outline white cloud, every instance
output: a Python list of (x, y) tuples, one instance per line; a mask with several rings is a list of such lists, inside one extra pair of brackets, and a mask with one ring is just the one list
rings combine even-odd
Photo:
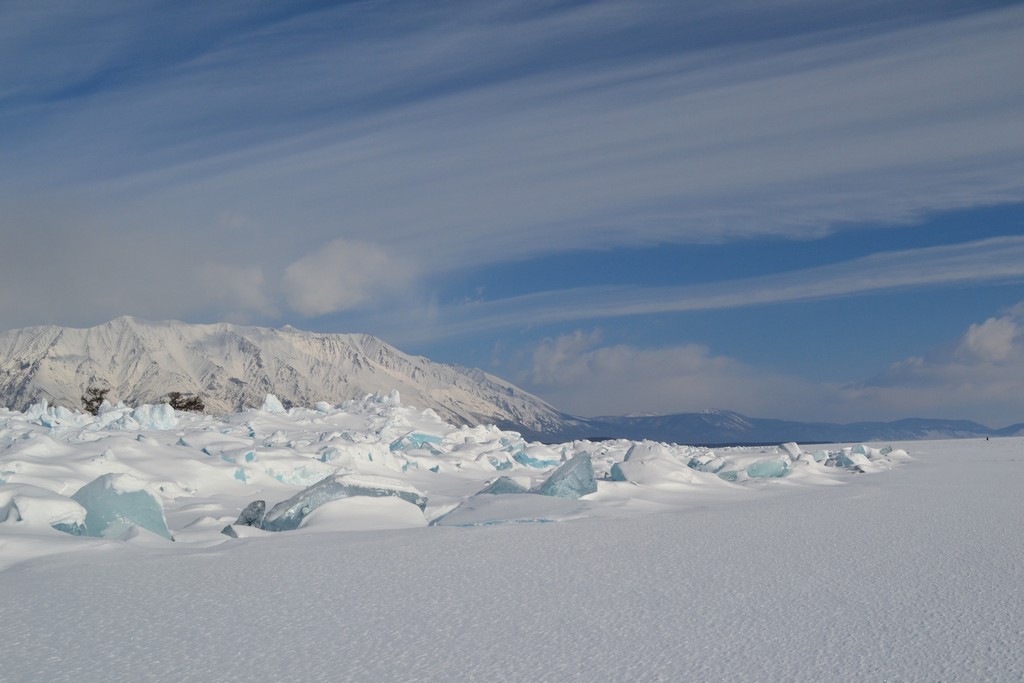
[[(1024, 421), (1024, 302), (1001, 315), (970, 326), (958, 340), (917, 357), (902, 360), (870, 380), (846, 385), (816, 383), (797, 377), (771, 372), (716, 353), (701, 345), (689, 344), (657, 349), (641, 349), (625, 345), (601, 346), (600, 334), (582, 331), (544, 340), (534, 348), (518, 379), (528, 388), (570, 413), (588, 416), (632, 412), (666, 414), (722, 407), (752, 416), (810, 421), (846, 422), (921, 417), (977, 420), (996, 428)], [(887, 334), (885, 330), (861, 330), (861, 334)]]
[(972, 324), (963, 339), (961, 346), (962, 350), (978, 361), (985, 363), (996, 363), (1010, 359), (1019, 348), (1018, 342), (1021, 336), (1021, 331), (1014, 319), (1008, 316), (1000, 318), (991, 318), (980, 324)]
[(298, 259), (286, 268), (283, 280), (283, 288), (289, 304), (296, 311), (307, 316), (315, 316), (361, 308), (371, 303), (403, 291), (414, 280), (413, 266), (405, 260), (388, 253), (385, 249), (370, 243), (336, 239), (323, 246), (320, 250)]
[(691, 344), (659, 349), (640, 349), (626, 345), (600, 346), (600, 333), (579, 331), (545, 340), (532, 350), (527, 368), (520, 373), (519, 380), (560, 408), (574, 414), (589, 416), (644, 412), (659, 414), (699, 411), (710, 408), (730, 409), (756, 416), (776, 417), (780, 395), (786, 395), (786, 408), (804, 415), (825, 393), (819, 388), (794, 378), (763, 371), (731, 358), (714, 354), (703, 345)]
[(239, 266), (228, 264), (206, 263), (200, 267), (197, 273), (195, 286), (199, 291), (204, 292), (211, 303), (223, 307), (226, 317), (237, 322), (247, 322), (252, 315), (272, 316), (277, 314), (277, 309), (266, 293), (266, 285), (263, 271), (257, 266)]
[(997, 427), (1024, 421), (1024, 396), (1020, 389), (1024, 381), (1024, 307), (1019, 304), (1001, 315), (970, 326), (958, 341), (896, 363), (877, 376), (866, 381), (844, 388), (844, 394), (851, 403), (873, 405), (891, 415), (905, 415), (912, 414), (943, 417), (965, 417), (982, 421)]
[(1024, 347), (1024, 308), (1019, 304), (1001, 315), (970, 326), (956, 342), (894, 364), (883, 372), (867, 381), (845, 388), (850, 397), (861, 402), (870, 402), (895, 414), (907, 414), (908, 410), (950, 417), (969, 417), (996, 422), (991, 426), (1001, 426), (1024, 421)]

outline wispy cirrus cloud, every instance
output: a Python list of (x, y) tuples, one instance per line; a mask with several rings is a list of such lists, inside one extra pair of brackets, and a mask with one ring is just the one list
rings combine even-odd
[[(169, 97), (222, 114), (212, 120), (229, 120), (248, 103), (284, 119), (245, 112), (228, 135), (208, 122), (177, 116), (158, 132), (180, 137), (194, 129), (201, 135), (178, 146), (152, 140), (156, 128), (138, 133), (163, 163), (116, 181), (116, 185), (172, 186), (171, 193), (235, 195), (241, 185), (256, 189), (244, 199), (280, 225), (300, 214), (308, 242), (371, 232), (418, 255), (429, 249), (435, 269), (445, 269), (574, 249), (669, 242), (707, 242), (762, 235), (813, 237), (855, 222), (909, 222), (928, 212), (1024, 199), (1024, 128), (1018, 113), (1024, 104), (1024, 88), (1014, 87), (1024, 10), (1014, 8), (909, 26), (819, 32), (744, 41), (738, 46), (722, 35), (720, 41), (579, 64), (556, 51), (553, 42), (572, 36), (587, 46), (607, 35), (621, 13), (601, 5), (515, 22), (477, 14), (404, 35), (401, 43), (387, 39), (340, 46), (324, 42), (268, 66), (253, 89), (222, 89), (235, 63), (250, 63), (248, 42), (212, 54), (195, 68), (169, 78), (159, 100), (143, 103), (134, 91), (113, 106), (139, 107), (160, 122)], [(546, 68), (514, 59), (512, 50), (527, 44), (540, 53), (555, 51)], [(343, 67), (348, 61), (387, 51), (396, 50), (367, 72)], [(296, 81), (295, 72), (313, 56), (328, 66), (312, 68), (311, 80)], [(330, 220), (343, 207), (348, 229)], [(323, 101), (309, 100), (309, 90), (325, 93)]]
[(1024, 237), (1008, 236), (960, 244), (881, 253), (834, 264), (753, 278), (745, 278), (678, 287), (607, 286), (542, 292), (500, 300), (467, 302), (437, 309), (435, 326), (406, 332), (440, 337), (563, 322), (605, 319), (628, 316), (726, 309), (810, 301), (899, 290), (1024, 281)]
[[(46, 222), (47, 248), (21, 253), (56, 278), (64, 271), (45, 265), (92, 225), (143, 243), (168, 235), (202, 244), (208, 261), (258, 270), (277, 310), (308, 317), (324, 309), (291, 295), (289, 265), (336, 240), (372, 244), (401, 260), (417, 262), (417, 289), (452, 271), (579, 249), (735, 240), (758, 236), (809, 239), (861, 222), (908, 223), (928, 212), (1024, 200), (1024, 87), (1018, 74), (1024, 7), (992, 5), (964, 13), (956, 3), (868, 4), (851, 9), (802, 1), (768, 8), (755, 3), (675, 3), (654, 1), (633, 3), (489, 2), (294, 4), (283, 7), (218, 6), (200, 13), (175, 5), (10, 5), (0, 26), (0, 123), (5, 132), (0, 181), (4, 233), (22, 233), (60, 204), (63, 220)], [(168, 249), (153, 274), (166, 296), (124, 295), (123, 304), (155, 317), (201, 315), (208, 303), (189, 289), (172, 289), (172, 274), (191, 267), (192, 255)], [(53, 303), (69, 315), (101, 314), (87, 295), (70, 289)], [(36, 302), (10, 303), (6, 322), (30, 322), (40, 309)], [(260, 217), (238, 234), (220, 230), (225, 214)], [(116, 250), (95, 250), (95, 267), (117, 273)], [(264, 301), (235, 297), (257, 318), (272, 321)], [(14, 273), (0, 270), (0, 289), (18, 287)]]

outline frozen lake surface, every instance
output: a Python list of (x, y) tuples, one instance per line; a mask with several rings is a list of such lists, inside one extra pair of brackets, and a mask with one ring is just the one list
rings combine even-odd
[[(453, 468), (424, 513), (398, 496), (341, 498), (321, 507), (294, 531), (273, 533), (245, 526), (237, 540), (218, 532), (244, 504), (243, 487), (258, 488), (271, 505), (302, 489), (301, 484), (259, 487), (230, 477), (232, 463), (202, 454), (225, 465), (224, 489), (162, 499), (175, 543), (137, 528), (120, 539), (73, 536), (8, 520), (0, 524), (4, 636), (0, 641), (0, 679), (13, 681), (274, 680), (1020, 680), (1024, 675), (1024, 503), (1024, 438), (890, 444), (911, 456), (866, 472), (794, 461), (787, 476), (733, 482), (684, 466), (698, 478), (687, 482), (658, 464), (661, 480), (638, 483), (607, 480), (607, 461), (621, 462), (629, 444), (610, 445), (604, 460), (592, 443), (599, 491), (574, 500), (529, 494), (493, 496), (465, 514), (503, 520), (471, 526), (426, 525), (463, 502), (492, 474)], [(49, 455), (32, 454), (15, 444), (0, 464), (8, 491), (27, 471), (43, 489), (38, 458), (50, 458), (53, 471), (88, 479), (80, 453), (121, 449), (135, 477), (148, 470), (129, 456), (129, 443), (150, 443), (153, 458), (207, 433), (233, 439), (224, 429), (207, 430), (214, 418), (182, 418), (167, 430), (131, 424), (127, 430), (83, 431), (83, 424), (49, 432)], [(246, 429), (301, 432), (315, 416), (293, 413), (251, 413)], [(554, 470), (519, 464), (507, 471), (534, 487)], [(8, 443), (34, 428), (22, 414), (7, 414)], [(422, 416), (396, 405), (384, 411), (429, 434)], [(432, 493), (423, 467), (402, 483)], [(452, 452), (448, 431), (431, 456), (445, 463)], [(730, 463), (765, 454), (736, 451), (718, 454)], [(275, 446), (256, 449), (255, 463), (270, 461)], [(164, 475), (193, 470), (164, 462)], [(413, 451), (433, 442), (413, 438)]]

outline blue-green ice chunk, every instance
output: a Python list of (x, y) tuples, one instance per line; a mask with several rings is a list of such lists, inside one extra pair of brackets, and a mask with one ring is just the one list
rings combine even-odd
[(428, 500), (423, 494), (413, 487), (392, 479), (367, 475), (335, 474), (327, 477), (300, 492), (294, 496), (274, 506), (267, 514), (263, 522), (263, 528), (270, 531), (280, 531), (296, 529), (307, 515), (319, 506), (331, 501), (354, 496), (368, 496), (375, 497), (394, 496), (415, 504), (424, 511)]
[(520, 450), (513, 455), (513, 459), (517, 462), (523, 465), (539, 469), (547, 468), (559, 464), (559, 460), (540, 459), (529, 456), (524, 450)]
[(725, 467), (726, 461), (722, 458), (711, 453), (699, 455), (694, 456), (688, 461), (687, 466), (692, 469), (703, 472), (712, 473), (717, 473)]
[(760, 478), (783, 477), (789, 472), (789, 461), (784, 458), (774, 458), (759, 461), (749, 465), (746, 469), (747, 475), (752, 478)]
[(77, 523), (69, 523), (61, 522), (50, 525), (57, 530), (75, 536), (88, 536), (86, 528), (83, 524)]
[(171, 539), (160, 503), (147, 491), (143, 482), (129, 475), (112, 473), (102, 475), (77, 491), (72, 498), (86, 509), (85, 527), (88, 536), (118, 538), (134, 526), (141, 527), (166, 538)]
[(444, 453), (439, 447), (442, 441), (442, 437), (417, 432), (413, 432), (393, 441), (388, 447), (391, 452), (425, 448), (435, 455)]
[(597, 485), (590, 456), (586, 453), (579, 453), (564, 463), (547, 478), (540, 487), (537, 492), (542, 495), (553, 496), (568, 499), (577, 499), (583, 496), (597, 491)]

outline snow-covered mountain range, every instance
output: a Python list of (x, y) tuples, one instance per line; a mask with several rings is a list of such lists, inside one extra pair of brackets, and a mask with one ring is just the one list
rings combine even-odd
[(433, 362), (425, 358), (408, 355), (370, 335), (303, 332), (289, 326), (278, 329), (221, 324), (199, 325), (170, 322), (148, 322), (126, 316), (89, 329), (40, 326), (0, 333), (0, 405), (21, 411), (43, 397), (53, 404), (79, 408), (84, 390), (94, 386), (110, 389), (109, 399), (134, 405), (163, 402), (171, 391), (202, 397), (208, 412), (223, 413), (260, 406), (268, 393), (273, 393), (287, 405), (311, 406), (322, 400), (334, 404), (369, 394), (399, 391), (403, 402), (420, 409), (433, 409), (442, 419), (455, 424), (492, 424), (522, 433), (527, 438), (552, 442), (586, 438), (625, 438), (705, 445), (801, 442), (839, 442), (1024, 435), (1024, 423), (997, 430), (970, 421), (921, 419), (847, 424), (797, 422), (747, 417), (727, 410), (670, 415), (582, 418), (563, 413), (541, 399), (501, 379), (477, 369)]
[(109, 389), (109, 399), (133, 405), (162, 402), (172, 390), (201, 397), (209, 412), (221, 413), (260, 406), (269, 392), (288, 404), (311, 406), (320, 401), (336, 403), (374, 393), (400, 392), (403, 402), (421, 409), (433, 409), (442, 419), (455, 424), (490, 423), (540, 433), (566, 430), (575, 422), (540, 399), (481, 370), (433, 362), (425, 358), (407, 355), (377, 338), (361, 334), (326, 334), (301, 331), (288, 326), (278, 329), (221, 324), (197, 325), (174, 322), (148, 322), (129, 317), (122, 317), (87, 330), (45, 325), (0, 333), (0, 405), (21, 411), (41, 398), (60, 405), (79, 408), (84, 390), (94, 386)]

